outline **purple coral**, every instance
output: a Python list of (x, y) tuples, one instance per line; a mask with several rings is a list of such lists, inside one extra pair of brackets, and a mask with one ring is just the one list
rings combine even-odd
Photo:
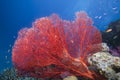
[(120, 46), (118, 46), (118, 47), (110, 49), (110, 51), (113, 56), (117, 56), (120, 57)]

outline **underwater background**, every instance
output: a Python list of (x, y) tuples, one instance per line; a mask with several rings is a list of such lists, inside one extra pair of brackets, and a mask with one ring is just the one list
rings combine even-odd
[(11, 68), (12, 66), (11, 55), (12, 57), (12, 48), (17, 37), (18, 33), (19, 30), (25, 27), (31, 27), (33, 22), (37, 19), (43, 17), (48, 16), (54, 13), (58, 14), (60, 17), (61, 18), (67, 20), (73, 20), (75, 16), (74, 13), (78, 11), (84, 11), (89, 15), (87, 16), (91, 17), (94, 23), (93, 25), (97, 27), (100, 31), (105, 31), (110, 23), (111, 22), (113, 22), (119, 19), (120, 19), (120, 0), (83, 0), (85, 1), (79, 0), (0, 0), (0, 72), (7, 68)]

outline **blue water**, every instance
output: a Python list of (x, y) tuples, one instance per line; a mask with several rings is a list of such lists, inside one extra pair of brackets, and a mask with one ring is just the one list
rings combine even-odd
[(12, 67), (11, 57), (12, 53), (11, 54), (12, 47), (17, 36), (18, 31), (22, 28), (25, 27), (31, 27), (33, 21), (34, 23), (35, 19), (46, 16), (48, 16), (53, 13), (57, 13), (61, 18), (69, 20), (73, 20), (75, 16), (74, 14), (76, 11), (80, 11), (83, 10), (87, 12), (89, 16), (93, 19), (94, 23), (95, 26), (99, 28), (97, 29), (104, 30), (106, 29), (108, 24), (112, 21), (114, 21), (118, 19), (120, 19), (120, 0), (0, 0), (0, 71), (1, 71), (6, 68)]

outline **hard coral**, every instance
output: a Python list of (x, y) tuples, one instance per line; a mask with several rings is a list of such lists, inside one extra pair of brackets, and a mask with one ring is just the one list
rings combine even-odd
[[(101, 35), (99, 31), (92, 25), (92, 21), (87, 15), (85, 12), (77, 12), (75, 21), (68, 21), (60, 19), (56, 14), (51, 15), (53, 16), (48, 17), (44, 17), (37, 20), (33, 23), (33, 27), (29, 28), (25, 28), (20, 31), (17, 39), (14, 45), (12, 52), (12, 59), (13, 63), (19, 74), (26, 76), (43, 77), (49, 77), (60, 76), (58, 75), (65, 73), (63, 72), (68, 72), (77, 76), (82, 76), (87, 77), (91, 79), (93, 79), (93, 77), (92, 72), (88, 70), (86, 59), (87, 61), (87, 57), (91, 54), (91, 52), (99, 51), (100, 50), (100, 46), (95, 46), (96, 44), (101, 43)], [(94, 48), (93, 46), (94, 44)]]

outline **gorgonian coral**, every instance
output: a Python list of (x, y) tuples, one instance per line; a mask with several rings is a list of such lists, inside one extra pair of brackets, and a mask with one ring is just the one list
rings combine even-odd
[(97, 28), (92, 25), (92, 21), (87, 15), (85, 12), (77, 12), (76, 15), (76, 19), (73, 21), (69, 21), (60, 19), (56, 14), (54, 14), (49, 17), (44, 17), (36, 20), (31, 28), (25, 28), (19, 31), (18, 37), (14, 45), (12, 52), (12, 59), (13, 63), (19, 74), (30, 76), (39, 77), (48, 77), (59, 76), (64, 73), (67, 72), (68, 72), (77, 76), (82, 76), (87, 77), (91, 79), (93, 79), (93, 77), (92, 72), (88, 69), (87, 64), (87, 57), (93, 52), (99, 51), (100, 50), (100, 46), (98, 46), (95, 44), (101, 43), (101, 35)]

